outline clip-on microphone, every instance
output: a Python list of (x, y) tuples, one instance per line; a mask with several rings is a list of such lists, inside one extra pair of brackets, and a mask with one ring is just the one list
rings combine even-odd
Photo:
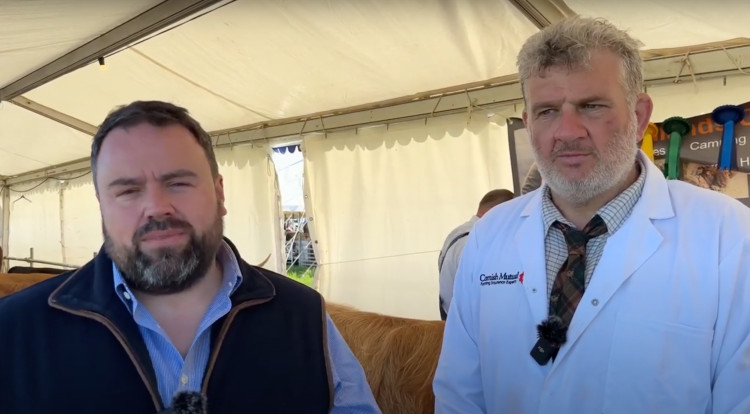
[(182, 391), (175, 394), (173, 398), (171, 407), (159, 413), (160, 414), (207, 414), (206, 400), (200, 392), (192, 391)]
[(551, 315), (544, 321), (537, 326), (538, 339), (531, 351), (530, 354), (539, 365), (546, 365), (550, 359), (554, 360), (560, 348), (567, 340), (567, 326), (565, 326), (561, 318), (555, 315)]

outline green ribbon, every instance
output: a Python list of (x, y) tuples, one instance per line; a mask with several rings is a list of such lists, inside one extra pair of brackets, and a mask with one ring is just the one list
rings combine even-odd
[(667, 134), (669, 134), (669, 143), (665, 165), (665, 174), (667, 179), (679, 179), (680, 171), (680, 152), (683, 136), (687, 134), (690, 130), (690, 124), (683, 117), (672, 117), (665, 120), (662, 126)]

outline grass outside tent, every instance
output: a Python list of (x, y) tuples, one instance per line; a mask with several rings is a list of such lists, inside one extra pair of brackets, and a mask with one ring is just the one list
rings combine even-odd
[(287, 276), (295, 280), (308, 286), (312, 287), (313, 280), (315, 268), (314, 267), (300, 266), (291, 266), (287, 271)]

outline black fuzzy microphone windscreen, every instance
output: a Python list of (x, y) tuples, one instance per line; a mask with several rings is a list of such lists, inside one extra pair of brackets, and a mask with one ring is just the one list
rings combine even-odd
[(562, 319), (555, 315), (551, 315), (537, 326), (538, 340), (535, 344), (530, 353), (533, 358), (541, 365), (545, 365), (550, 360), (554, 359), (559, 349), (567, 341), (567, 328)]
[(566, 342), (567, 338), (567, 326), (563, 323), (562, 319), (555, 315), (551, 315), (544, 321), (539, 324), (537, 328), (538, 336), (546, 339), (557, 346), (558, 348)]
[(183, 391), (176, 393), (172, 401), (171, 412), (173, 414), (207, 414), (207, 406), (205, 397), (200, 392), (190, 391)]

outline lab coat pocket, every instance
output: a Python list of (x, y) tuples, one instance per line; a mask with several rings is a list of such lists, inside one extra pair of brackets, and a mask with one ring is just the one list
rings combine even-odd
[(614, 330), (607, 374), (603, 413), (705, 413), (710, 404), (711, 386), (711, 348), (713, 331), (691, 327), (675, 323), (654, 320), (652, 316), (619, 314)]

